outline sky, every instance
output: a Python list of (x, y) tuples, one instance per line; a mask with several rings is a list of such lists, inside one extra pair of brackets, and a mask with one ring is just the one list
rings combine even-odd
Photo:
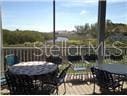
[[(53, 28), (53, 21), (52, 12), (53, 8), (52, 4), (52, 0), (4, 0), (2, 1), (0, 0), (1, 4), (2, 20), (2, 27), (5, 29), (14, 30), (18, 29), (23, 30), (32, 30), (44, 32), (52, 32)], [(98, 12), (98, 0), (56, 0), (56, 30), (68, 30), (70, 31), (75, 29), (75, 26), (80, 25), (85, 25), (85, 23), (89, 23), (92, 24), (96, 22), (97, 22)], [(106, 15), (106, 19), (110, 19), (112, 22), (117, 23), (123, 23), (127, 24), (127, 0), (107, 0), (107, 6)]]

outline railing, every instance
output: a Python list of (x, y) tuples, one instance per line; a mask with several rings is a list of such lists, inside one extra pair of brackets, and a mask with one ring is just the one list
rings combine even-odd
[(5, 56), (10, 54), (14, 54), (19, 57), (19, 58), (21, 62), (30, 61), (40, 61), (44, 60), (45, 56), (44, 58), (44, 55), (38, 56), (36, 55), (40, 55), (40, 50), (30, 47), (17, 47), (19, 48), (15, 47), (17, 48), (13, 47), (7, 47), (3, 48), (3, 54), (4, 58)]
[[(48, 55), (49, 55), (50, 52), (49, 49), (46, 49), (46, 50), (42, 48), (41, 50), (36, 48), (30, 47), (4, 47), (3, 50), (3, 57), (4, 57), (9, 54), (14, 54), (18, 56), (20, 60), (20, 62), (33, 61), (41, 61), (45, 60), (45, 56)], [(93, 53), (95, 51), (92, 49), (87, 48), (89, 47), (84, 47), (86, 48), (82, 48), (81, 50), (78, 49), (79, 54), (84, 55), (82, 54), (87, 54), (89, 52)], [(65, 59), (65, 58), (68, 53), (67, 54), (68, 50), (69, 49), (64, 48), (62, 49), (61, 47), (60, 51), (60, 55), (62, 55), (64, 61)], [(125, 61), (127, 57), (127, 48), (120, 48), (122, 51), (122, 56), (123, 54)], [(109, 53), (117, 52), (118, 51), (119, 53), (119, 50), (117, 50), (113, 48), (107, 48), (106, 52)], [(76, 53), (73, 51), (77, 51), (76, 50), (72, 48), (69, 52), (72, 53)], [(3, 70), (4, 65), (1, 66), (2, 70)], [(80, 51), (82, 52), (79, 52)], [(67, 53), (64, 53), (65, 52)]]
[[(4, 57), (9, 54), (13, 54), (17, 55), (20, 59), (21, 62), (28, 61), (40, 61), (45, 60), (45, 56), (47, 55), (51, 55), (50, 54), (49, 50), (51, 49), (43, 49), (45, 48), (39, 49), (31, 47), (4, 47), (3, 50), (3, 57)], [(77, 51), (78, 50), (78, 53), (81, 55), (91, 53), (95, 52), (94, 51), (92, 48), (90, 49), (87, 47), (83, 47), (85, 48), (80, 49), (82, 50), (78, 49), (75, 50), (74, 48), (68, 49), (63, 48), (63, 50), (61, 47), (60, 52), (60, 54), (63, 58), (64, 60), (64, 58), (69, 52), (69, 54), (73, 54), (77, 53), (73, 51)], [(114, 53), (118, 51), (119, 53), (119, 50), (112, 48), (107, 48), (106, 51), (106, 53)], [(122, 51), (122, 55), (126, 56), (127, 54), (127, 48), (120, 48)]]

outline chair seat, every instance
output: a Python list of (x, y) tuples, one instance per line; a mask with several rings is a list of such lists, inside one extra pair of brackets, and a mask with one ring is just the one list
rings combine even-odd
[(4, 76), (2, 77), (0, 77), (0, 83), (1, 85), (5, 85), (6, 84), (6, 80)]
[(87, 68), (85, 67), (74, 67), (75, 72), (76, 71), (80, 71), (87, 70)]
[(124, 76), (120, 78), (122, 79), (120, 80), (127, 81), (127, 77), (125, 76)]
[(120, 83), (116, 81), (111, 84), (106, 84), (109, 86), (107, 87), (116, 88), (120, 86)]
[(34, 89), (32, 93), (32, 95), (50, 95), (54, 93), (55, 89), (56, 88), (52, 85), (48, 84), (44, 84), (42, 85), (44, 86), (39, 89)]

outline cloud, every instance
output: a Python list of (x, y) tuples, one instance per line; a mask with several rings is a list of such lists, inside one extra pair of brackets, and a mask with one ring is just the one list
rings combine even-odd
[(85, 10), (82, 10), (80, 13), (81, 16), (87, 13)]
[(118, 3), (123, 2), (127, 2), (127, 0), (107, 0), (108, 3)]
[[(62, 5), (62, 6), (67, 7), (77, 7), (90, 6), (98, 6), (98, 1), (100, 0), (56, 0), (56, 2), (59, 1), (64, 2)], [(107, 2), (107, 4), (112, 4), (124, 2), (127, 2), (127, 0), (106, 0)]]
[(62, 0), (61, 3), (62, 1), (61, 5), (64, 7), (81, 7), (93, 5), (97, 5), (97, 0)]

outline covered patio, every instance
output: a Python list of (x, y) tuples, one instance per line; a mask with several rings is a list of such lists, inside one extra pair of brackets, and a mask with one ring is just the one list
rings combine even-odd
[[(113, 76), (116, 75), (121, 78), (125, 77), (126, 79), (127, 75), (127, 71), (125, 71), (127, 67), (127, 61), (126, 63), (127, 55), (127, 48), (121, 48), (122, 52), (122, 58), (118, 60), (113, 59), (109, 58), (112, 56), (105, 56), (105, 44), (104, 46), (105, 38), (105, 30), (106, 6), (106, 0), (98, 0), (98, 28), (97, 26), (98, 32), (98, 48), (97, 57), (94, 61), (86, 62), (84, 63), (87, 64), (88, 62), (89, 66), (86, 65), (84, 66), (90, 68), (86, 71), (85, 72), (81, 70), (81, 72), (77, 72), (78, 69), (82, 69), (83, 68), (78, 68), (76, 71), (71, 68), (69, 69), (68, 70), (65, 77), (64, 76), (66, 88), (64, 88), (64, 83), (61, 84), (58, 88), (58, 94), (73, 95), (90, 95), (95, 94), (100, 95), (100, 94), (104, 95), (111, 94), (115, 94), (119, 95), (123, 94), (127, 94), (127, 79), (123, 82), (123, 86), (122, 91), (111, 91), (104, 90), (102, 91), (100, 86), (97, 83), (94, 76), (98, 74), (92, 74), (91, 69), (91, 67), (96, 67), (102, 70), (106, 70), (106, 73), (108, 70), (108, 72), (113, 74)], [(1, 74), (2, 72), (1, 77), (4, 76), (5, 73), (8, 67), (7, 68), (7, 64), (5, 64), (5, 57), (10, 54), (14, 54), (20, 58), (20, 64), (23, 62), (32, 62), (37, 61), (43, 63), (40, 61), (47, 61), (46, 54), (41, 55), (43, 56), (34, 56), (33, 53), (35, 54), (39, 54), (40, 51), (36, 48), (24, 47), (23, 48), (19, 47), (13, 48), (15, 47), (4, 47), (3, 44), (2, 22), (1, 15), (2, 15), (0, 11), (0, 35), (1, 39), (0, 46), (0, 58)], [(66, 56), (61, 56), (62, 62), (62, 64), (58, 64), (58, 66), (57, 66), (60, 71), (68, 66), (70, 60), (67, 60), (68, 57)], [(55, 0), (53, 0), (53, 40), (53, 44), (56, 45), (55, 38), (56, 33), (55, 30)], [(1, 82), (1, 94), (10, 94), (7, 84), (3, 84), (3, 86)], [(120, 64), (124, 66), (123, 69), (123, 70), (115, 70), (121, 67), (119, 67)], [(108, 65), (113, 64), (113, 67), (108, 66), (104, 66), (107, 64)], [(88, 52), (88, 48), (84, 48), (85, 52)], [(118, 65), (118, 67), (114, 67), (114, 63)], [(47, 71), (51, 71), (53, 68), (53, 67), (52, 68)], [(33, 72), (34, 76), (36, 73)], [(86, 61), (88, 60), (85, 57)], [(11, 69), (14, 72), (13, 68)], [(63, 50), (67, 50), (66, 48)], [(114, 49), (108, 48), (112, 50)], [(32, 72), (28, 74), (32, 74)], [(39, 80), (43, 80), (41, 79), (39, 78)], [(38, 84), (38, 80), (36, 83)], [(52, 93), (50, 94), (54, 94), (56, 93)], [(48, 63), (47, 64), (50, 62), (48, 61), (47, 60)], [(82, 55), (81, 58), (83, 57), (84, 58)], [(51, 65), (50, 63), (49, 66)], [(63, 92), (66, 91), (65, 93)], [(94, 89), (95, 86), (95, 90)]]

